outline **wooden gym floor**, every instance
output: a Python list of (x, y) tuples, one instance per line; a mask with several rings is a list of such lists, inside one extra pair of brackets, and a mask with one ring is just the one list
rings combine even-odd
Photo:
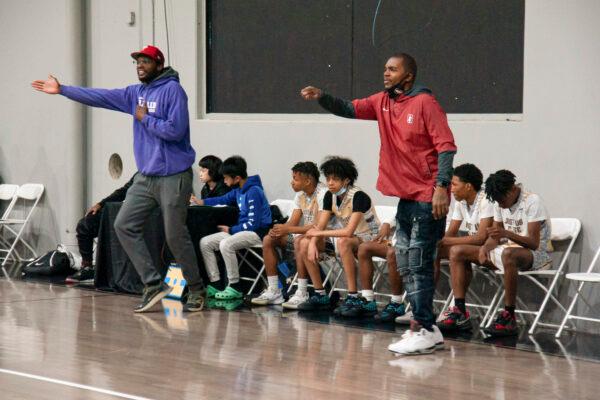
[(140, 300), (136, 297), (65, 287), (60, 285), (0, 279), (0, 398), (21, 399), (107, 399), (111, 398), (150, 399), (415, 399), (598, 399), (600, 363), (469, 342), (446, 340), (446, 349), (427, 356), (397, 357), (385, 350), (388, 344), (399, 337), (399, 333), (312, 322), (291, 313), (283, 317), (277, 310), (262, 308), (238, 312), (208, 310), (182, 317), (177, 302), (166, 301), (162, 310), (142, 315), (134, 315), (131, 308)]

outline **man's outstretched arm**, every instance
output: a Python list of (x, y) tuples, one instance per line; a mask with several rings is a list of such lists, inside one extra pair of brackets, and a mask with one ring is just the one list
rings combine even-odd
[(322, 91), (321, 89), (309, 86), (301, 90), (301, 96), (306, 100), (318, 100), (318, 103), (325, 109), (335, 115), (347, 118), (356, 118), (354, 106), (351, 101), (335, 97)]
[(49, 94), (60, 94), (70, 99), (89, 106), (99, 107), (131, 114), (133, 113), (132, 105), (128, 100), (127, 89), (96, 89), (62, 85), (58, 81), (54, 76), (50, 75), (47, 80), (37, 80), (32, 82), (31, 85), (35, 90)]

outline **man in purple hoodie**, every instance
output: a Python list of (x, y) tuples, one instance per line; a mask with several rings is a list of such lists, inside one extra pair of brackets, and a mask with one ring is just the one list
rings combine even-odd
[(189, 233), (186, 226), (187, 206), (192, 190), (193, 173), (191, 167), (195, 159), (195, 152), (190, 143), (190, 135), (187, 96), (179, 81), (178, 73), (170, 67), (165, 67), (163, 53), (155, 46), (149, 46), (130, 55), (137, 61), (137, 74), (141, 84), (132, 85), (122, 89), (96, 89), (62, 85), (53, 76), (32, 82), (32, 88), (50, 94), (59, 94), (83, 104), (123, 112), (133, 116), (134, 154), (139, 173), (128, 191), (123, 205), (115, 222), (115, 229), (122, 246), (132, 262), (145, 286), (142, 302), (135, 308), (135, 312), (146, 312), (171, 291), (169, 286), (164, 283), (150, 255), (143, 237), (143, 227), (147, 218), (155, 208), (160, 207), (163, 217), (167, 244), (181, 265), (190, 292), (184, 311), (200, 311), (203, 307), (203, 284), (199, 273), (197, 261)]

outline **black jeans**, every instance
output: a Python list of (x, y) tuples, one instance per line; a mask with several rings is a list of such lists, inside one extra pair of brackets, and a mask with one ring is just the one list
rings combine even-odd
[(79, 251), (82, 257), (82, 261), (90, 264), (91, 266), (93, 259), (93, 240), (98, 236), (101, 217), (102, 210), (101, 210), (95, 214), (88, 214), (78, 222), (76, 229), (76, 236), (78, 243)]

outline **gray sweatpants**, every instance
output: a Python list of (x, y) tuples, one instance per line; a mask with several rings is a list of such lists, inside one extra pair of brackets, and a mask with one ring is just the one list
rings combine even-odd
[(223, 257), (226, 268), (229, 283), (235, 283), (239, 282), (239, 269), (236, 251), (253, 246), (258, 246), (262, 245), (262, 241), (256, 232), (249, 231), (243, 231), (232, 235), (228, 233), (222, 232), (217, 233), (203, 237), (200, 242), (200, 247), (207, 273), (211, 282), (215, 282), (220, 279), (220, 275), (215, 252), (219, 250)]
[(154, 209), (160, 207), (164, 224), (166, 241), (176, 260), (182, 267), (182, 271), (190, 290), (198, 290), (202, 288), (202, 283), (192, 242), (186, 224), (187, 208), (192, 191), (192, 184), (193, 174), (191, 168), (178, 174), (164, 177), (145, 176), (141, 174), (137, 174), (132, 185), (128, 190), (122, 207), (115, 221), (114, 226), (119, 241), (132, 262), (144, 285), (154, 284), (162, 279), (153, 262), (143, 236), (143, 227), (147, 219)]

